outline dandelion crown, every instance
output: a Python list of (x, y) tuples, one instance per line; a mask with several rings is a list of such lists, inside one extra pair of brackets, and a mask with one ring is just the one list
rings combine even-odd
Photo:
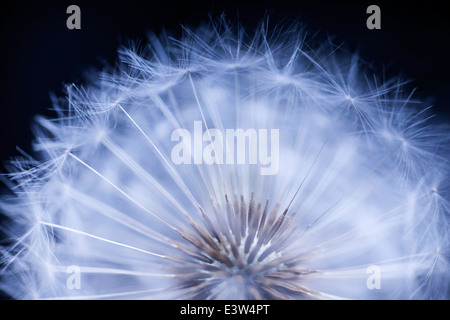
[(400, 79), (382, 79), (364, 69), (360, 59), (326, 42), (312, 48), (302, 27), (269, 28), (265, 21), (252, 35), (221, 20), (193, 31), (185, 28), (182, 39), (152, 36), (145, 49), (124, 48), (119, 51), (120, 60), (115, 70), (95, 73), (87, 86), (69, 85), (63, 98), (54, 100), (55, 118), (37, 118), (35, 146), (36, 158), (28, 156), (15, 160), (9, 176), (16, 196), (0, 201), (1, 208), (13, 221), (7, 229), (14, 245), (2, 248), (4, 280), (0, 287), (15, 298), (158, 299), (340, 299), (405, 299), (445, 298), (448, 288), (446, 251), (448, 220), (448, 165), (447, 140), (442, 128), (429, 125), (428, 109), (413, 98)]

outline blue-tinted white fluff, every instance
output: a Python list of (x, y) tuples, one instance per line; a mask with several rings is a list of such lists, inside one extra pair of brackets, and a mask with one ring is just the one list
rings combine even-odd
[[(448, 130), (430, 123), (429, 107), (413, 99), (411, 90), (400, 79), (385, 79), (362, 63), (359, 58), (326, 41), (321, 44), (298, 26), (268, 28), (264, 22), (253, 35), (222, 21), (194, 30), (185, 29), (182, 39), (151, 35), (147, 47), (120, 49), (118, 63), (113, 70), (93, 74), (86, 85), (69, 85), (64, 97), (54, 100), (55, 118), (37, 118), (34, 158), (28, 156), (15, 160), (9, 176), (15, 196), (1, 201), (1, 209), (9, 218), (10, 224), (4, 226), (12, 244), (2, 249), (2, 289), (16, 298), (163, 299), (448, 299), (449, 278), (448, 257)], [(278, 174), (262, 176), (259, 165), (175, 165), (171, 159), (171, 133), (178, 128), (191, 129), (194, 121), (201, 121), (204, 129), (280, 129), (280, 161)]]

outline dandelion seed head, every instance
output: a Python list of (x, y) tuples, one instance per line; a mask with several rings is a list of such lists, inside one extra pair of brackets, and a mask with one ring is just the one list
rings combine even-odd
[[(305, 30), (295, 25), (270, 29), (265, 21), (253, 35), (220, 19), (196, 30), (185, 29), (181, 39), (151, 34), (145, 51), (132, 47), (120, 49), (117, 69), (93, 73), (86, 85), (68, 85), (64, 97), (52, 99), (56, 118), (37, 117), (34, 158), (27, 155), (14, 161), (9, 175), (15, 195), (0, 202), (0, 208), (13, 221), (6, 228), (12, 244), (2, 248), (2, 288), (16, 298), (155, 299), (297, 299), (448, 298), (448, 137), (446, 128), (429, 124), (428, 107), (421, 108), (399, 79), (381, 80), (366, 69), (357, 55), (351, 55), (326, 40), (315, 48), (309, 45)], [(262, 132), (270, 136), (275, 129), (279, 136), (279, 157), (274, 174), (260, 174), (275, 162), (275, 140), (270, 140), (271, 152), (264, 155), (272, 161), (249, 163), (253, 156), (247, 148), (243, 163), (225, 162), (231, 147), (225, 132), (239, 129), (248, 134), (245, 146), (251, 148), (251, 133), (260, 139)], [(183, 141), (189, 163), (176, 164), (171, 157), (174, 147), (173, 132), (188, 132), (190, 139)], [(380, 276), (381, 288), (370, 287), (375, 276)], [(213, 146), (210, 159), (204, 158), (208, 146)], [(213, 135), (218, 142), (211, 145)]]

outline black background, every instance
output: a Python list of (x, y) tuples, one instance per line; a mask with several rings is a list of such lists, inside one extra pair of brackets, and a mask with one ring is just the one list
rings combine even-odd
[[(52, 1), (44, 0), (31, 2), (15, 1), (0, 5), (0, 135), (0, 171), (4, 172), (3, 164), (11, 157), (19, 154), (16, 145), (30, 153), (32, 136), (30, 125), (34, 116), (38, 114), (51, 115), (49, 94), (62, 95), (63, 83), (82, 82), (84, 72), (91, 67), (100, 67), (104, 64), (114, 64), (118, 47), (129, 40), (145, 40), (147, 31), (159, 32), (163, 26), (174, 35), (180, 34), (180, 25), (195, 26), (208, 20), (208, 15), (216, 16), (223, 13), (234, 19), (239, 14), (238, 20), (245, 26), (252, 28), (269, 12), (272, 25), (282, 21), (302, 20), (314, 30), (337, 36), (334, 41), (341, 43), (352, 51), (359, 50), (361, 56), (369, 61), (375, 61), (381, 66), (390, 66), (387, 73), (395, 76), (398, 72), (413, 80), (411, 88), (417, 87), (421, 95), (432, 98), (437, 116), (447, 123), (450, 112), (450, 54), (449, 37), (450, 31), (448, 13), (439, 2), (426, 1), (419, 4), (408, 1), (350, 1), (337, 3), (333, 1), (285, 1), (281, 0), (263, 1), (182, 1), (178, 2), (161, 0), (141, 1), (132, 0), (122, 1)], [(382, 30), (368, 30), (366, 26), (366, 9), (371, 3), (381, 7)], [(66, 26), (66, 7), (76, 3), (81, 9), (81, 30), (68, 30)]]

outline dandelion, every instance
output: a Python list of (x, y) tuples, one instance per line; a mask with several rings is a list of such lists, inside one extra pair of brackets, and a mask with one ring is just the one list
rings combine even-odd
[[(120, 50), (116, 69), (94, 73), (86, 86), (68, 85), (64, 98), (54, 98), (55, 118), (37, 118), (34, 158), (26, 154), (12, 163), (9, 179), (15, 197), (2, 200), (1, 209), (11, 220), (4, 227), (13, 244), (2, 249), (2, 288), (15, 298), (61, 299), (448, 299), (448, 167), (447, 138), (444, 127), (430, 124), (429, 108), (413, 98), (404, 81), (377, 77), (360, 59), (327, 41), (315, 46), (299, 25), (270, 29), (264, 22), (252, 36), (222, 19), (194, 31), (186, 28), (181, 39), (151, 35), (149, 43), (143, 50), (134, 46)], [(276, 164), (271, 171), (261, 170)], [(202, 130), (196, 136), (194, 126)]]

